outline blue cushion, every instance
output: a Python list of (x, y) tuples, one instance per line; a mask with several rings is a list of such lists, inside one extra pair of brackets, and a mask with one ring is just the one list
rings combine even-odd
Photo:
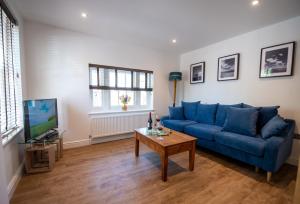
[(233, 107), (242, 108), (242, 104), (228, 105), (223, 105), (219, 104), (217, 109), (216, 118), (215, 124), (219, 126), (223, 126), (225, 122), (227, 114), (227, 111), (229, 107)]
[(254, 108), (254, 107), (248, 104), (242, 103), (242, 108)]
[(196, 137), (199, 138), (212, 141), (214, 140), (214, 137), (215, 133), (220, 132), (222, 128), (221, 127), (212, 125), (204, 124), (197, 123), (197, 124), (185, 126), (184, 131), (185, 133)]
[(184, 131), (184, 127), (188, 125), (192, 125), (197, 123), (195, 121), (183, 120), (164, 120), (163, 123), (164, 126), (173, 130), (177, 131), (182, 132)]
[(265, 124), (275, 116), (278, 115), (278, 108), (281, 106), (272, 106), (270, 107), (260, 107), (259, 109), (259, 113), (258, 117), (257, 126), (258, 130), (261, 130)]
[(196, 121), (199, 123), (203, 123), (211, 125), (214, 125), (215, 123), (216, 115), (218, 104), (200, 104), (199, 103), (197, 112)]
[(247, 137), (243, 135), (233, 133), (229, 132), (219, 132), (215, 134), (215, 141), (218, 143), (232, 148), (244, 152), (257, 156), (263, 156), (264, 154), (265, 147), (266, 143), (266, 141), (261, 138), (257, 137)]
[(194, 102), (186, 102), (182, 101), (182, 105), (184, 113), (185, 118), (188, 120), (195, 120), (195, 117), (197, 113), (198, 103), (199, 105), (200, 101)]
[(257, 135), (256, 134), (256, 125), (258, 116), (258, 112), (256, 108), (239, 108), (229, 107), (227, 113), (227, 118), (225, 122), (223, 130), (225, 131), (232, 132), (244, 135), (253, 136)]
[(162, 116), (160, 117), (160, 121), (163, 125), (163, 121), (168, 120), (171, 118), (168, 116)]
[(169, 113), (170, 119), (177, 120), (184, 120), (185, 118), (184, 119), (183, 108), (181, 107), (169, 107)]
[(277, 135), (280, 135), (282, 132), (288, 125), (284, 120), (284, 119), (277, 115), (278, 116), (275, 116), (270, 120), (266, 123), (266, 125), (262, 128), (261, 133), (262, 138), (266, 139), (267, 138)]
[(215, 121), (216, 112), (217, 110), (218, 104), (200, 104), (198, 105), (197, 114), (195, 120), (200, 123), (211, 124), (209, 125), (214, 125)]

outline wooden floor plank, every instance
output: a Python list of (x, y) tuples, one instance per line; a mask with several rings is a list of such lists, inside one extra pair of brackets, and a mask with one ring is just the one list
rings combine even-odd
[(169, 157), (168, 182), (162, 182), (160, 178), (160, 157), (145, 146), (140, 143), (140, 157), (136, 158), (134, 154), (134, 139), (127, 139), (79, 148), (65, 151), (64, 158), (57, 162), (52, 172), (33, 175), (27, 175), (22, 178), (11, 201), (12, 204), (59, 204), (130, 203), (146, 203), (198, 203), (213, 204), (224, 203), (237, 204), (241, 203), (250, 204), (264, 203), (269, 204), (291, 204), (295, 186), (296, 167), (285, 165), (274, 175), (271, 185), (266, 182), (266, 172), (262, 171), (256, 173), (252, 166), (239, 162), (209, 151), (197, 150), (195, 160), (195, 169), (192, 173), (188, 169), (188, 152), (175, 155)]

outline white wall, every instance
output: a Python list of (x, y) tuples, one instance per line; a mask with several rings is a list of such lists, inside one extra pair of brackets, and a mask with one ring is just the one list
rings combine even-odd
[(3, 148), (1, 144), (2, 144), (2, 139), (0, 136), (0, 204), (8, 204), (8, 196), (6, 180), (5, 176), (5, 172), (4, 163), (5, 165), (3, 153)]
[(49, 98), (53, 97), (58, 98), (59, 108), (60, 109), (59, 122), (67, 131), (65, 137), (65, 142), (79, 141), (87, 139), (89, 134), (89, 126), (88, 114), (90, 110), (88, 63), (128, 67), (151, 70), (154, 70), (154, 109), (160, 114), (166, 114), (168, 105), (171, 104), (171, 98), (168, 79), (168, 73), (179, 68), (178, 59), (161, 52), (144, 48), (98, 38), (97, 37), (54, 27), (48, 25), (25, 21), (25, 41), (27, 89), (27, 98)]
[[(180, 58), (180, 69), (184, 74), (184, 86), (180, 96), (187, 100), (200, 100), (209, 103), (215, 103), (217, 102), (229, 104), (243, 102), (257, 106), (280, 105), (280, 113), (283, 117), (288, 118), (295, 119), (299, 128), (300, 122), (300, 108), (299, 104), (300, 98), (300, 93), (299, 89), (300, 85), (300, 51), (298, 50), (300, 42), (300, 17), (292, 19), (232, 38), (197, 50), (182, 54)], [(294, 69), (294, 76), (290, 77), (277, 78), (259, 79), (260, 55), (261, 48), (291, 41), (297, 41)], [(239, 80), (217, 82), (217, 69), (218, 57), (235, 53), (240, 53), (240, 70)], [(190, 85), (189, 80), (189, 74), (190, 64), (202, 61), (206, 62), (205, 84)]]

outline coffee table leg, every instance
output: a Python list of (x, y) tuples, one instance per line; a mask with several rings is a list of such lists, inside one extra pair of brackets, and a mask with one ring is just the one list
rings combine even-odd
[(162, 154), (161, 157), (161, 173), (162, 179), (163, 181), (167, 181), (167, 177), (168, 165), (168, 156), (166, 154)]
[(190, 151), (189, 149), (189, 170), (192, 171), (194, 170), (195, 153), (195, 142), (192, 142), (192, 147)]
[(139, 155), (139, 139), (138, 141), (136, 134), (135, 137), (135, 156), (138, 157)]

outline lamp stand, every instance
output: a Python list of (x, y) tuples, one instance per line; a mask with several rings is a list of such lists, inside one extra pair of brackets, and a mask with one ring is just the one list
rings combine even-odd
[(173, 97), (174, 95), (173, 102), (173, 107), (175, 107), (176, 95), (177, 84), (177, 80), (174, 80), (174, 93)]

